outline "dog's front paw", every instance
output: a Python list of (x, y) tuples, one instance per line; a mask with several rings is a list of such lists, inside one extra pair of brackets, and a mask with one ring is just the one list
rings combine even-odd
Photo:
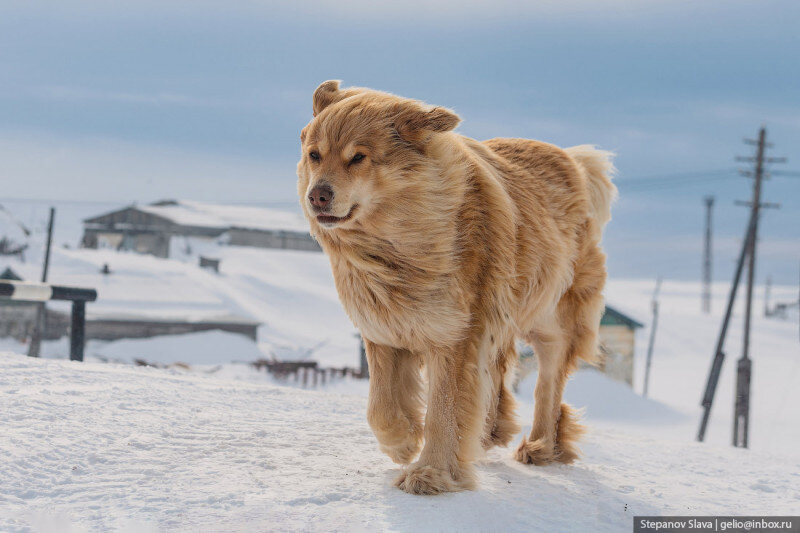
[(404, 471), (395, 481), (395, 486), (410, 494), (429, 495), (466, 490), (471, 490), (476, 487), (472, 473), (463, 468), (454, 473), (449, 469), (440, 468), (429, 465), (416, 463)]
[(516, 460), (524, 464), (531, 464), (540, 466), (552, 463), (556, 460), (556, 454), (554, 444), (541, 439), (530, 441), (523, 437), (522, 441), (515, 452), (514, 456)]

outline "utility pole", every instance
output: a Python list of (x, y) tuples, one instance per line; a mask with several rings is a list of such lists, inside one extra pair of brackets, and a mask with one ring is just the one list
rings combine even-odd
[(658, 301), (658, 297), (662, 280), (658, 277), (652, 300), (652, 320), (647, 354), (643, 390), (643, 397), (647, 397), (648, 393), (649, 380), (652, 357), (657, 326), (659, 305)]
[(768, 275), (765, 288), (765, 295), (764, 316), (769, 317), (771, 313), (770, 306), (771, 287), (772, 283), (772, 277)]
[(746, 256), (749, 249), (749, 245), (753, 232), (753, 221), (751, 216), (739, 257), (729, 295), (726, 309), (715, 349), (714, 356), (707, 380), (706, 388), (701, 403), (703, 412), (697, 438), (698, 442), (703, 442), (709, 419), (715, 393), (725, 356), (723, 349), (730, 320)]
[[(45, 302), (36, 303), (36, 314), (34, 328), (30, 341), (28, 355), (32, 357), (39, 357), (42, 337), (46, 328), (46, 313)], [(55, 212), (55, 208), (51, 207), (49, 215), (48, 230), (44, 261), (41, 279), (43, 283), (47, 281), (49, 267)]]
[(714, 201), (714, 196), (708, 196), (704, 198), (706, 210), (705, 233), (703, 271), (703, 284), (702, 307), (702, 311), (706, 314), (710, 313), (711, 307), (711, 292), (712, 270), (712, 213)]
[(697, 438), (701, 443), (704, 439), (715, 393), (725, 356), (723, 349), (741, 276), (746, 258), (748, 262), (748, 289), (745, 319), (745, 337), (743, 354), (737, 364), (737, 380), (734, 419), (733, 446), (747, 447), (749, 423), (749, 405), (750, 383), (752, 365), (749, 356), (750, 326), (753, 282), (759, 209), (763, 207), (777, 207), (777, 204), (761, 204), (761, 182), (764, 177), (764, 162), (784, 162), (783, 158), (764, 158), (764, 152), (769, 145), (766, 141), (766, 131), (763, 126), (759, 132), (759, 140), (745, 139), (745, 143), (757, 145), (756, 157), (737, 159), (756, 163), (754, 172), (742, 172), (755, 178), (752, 202), (746, 203), (751, 209), (747, 230), (738, 261), (713, 359), (701, 405), (704, 409)]
[(758, 225), (761, 207), (770, 207), (774, 206), (761, 204), (761, 192), (764, 175), (764, 163), (778, 160), (765, 158), (766, 140), (766, 129), (762, 125), (757, 141), (745, 141), (757, 146), (755, 159), (753, 196), (751, 204), (752, 235), (749, 240), (748, 261), (748, 269), (743, 346), (742, 356), (737, 363), (737, 374), (734, 419), (732, 442), (733, 446), (747, 448), (748, 444), (749, 424), (749, 408), (752, 362), (749, 356), (752, 313), (752, 301), (758, 233)]

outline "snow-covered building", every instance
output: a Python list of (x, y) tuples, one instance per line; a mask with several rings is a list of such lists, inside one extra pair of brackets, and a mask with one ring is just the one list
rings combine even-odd
[(165, 200), (146, 205), (134, 205), (97, 216), (85, 219), (82, 245), (87, 248), (110, 248), (118, 250), (127, 250), (154, 255), (158, 257), (171, 257), (176, 247), (184, 249), (197, 245), (214, 242), (240, 246), (317, 251), (321, 249), (309, 232), (307, 223), (301, 214), (254, 206), (228, 205), (213, 204), (183, 200)]
[(602, 318), (599, 333), (601, 349), (604, 356), (599, 364), (602, 371), (614, 379), (632, 385), (633, 381), (635, 345), (635, 331), (644, 326), (640, 323), (612, 306), (606, 305), (604, 314)]

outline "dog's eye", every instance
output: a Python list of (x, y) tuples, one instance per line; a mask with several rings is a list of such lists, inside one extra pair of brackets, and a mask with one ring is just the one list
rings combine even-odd
[(318, 162), (320, 159), (320, 154), (316, 151), (311, 151), (309, 154), (310, 159), (311, 159)]
[(364, 159), (366, 157), (362, 154), (360, 153), (356, 153), (352, 158), (350, 162), (352, 164), (358, 163)]

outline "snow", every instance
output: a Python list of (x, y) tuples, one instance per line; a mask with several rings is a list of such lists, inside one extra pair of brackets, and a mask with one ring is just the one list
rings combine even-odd
[[(649, 397), (664, 403), (687, 417), (687, 423), (674, 428), (675, 434), (685, 440), (693, 440), (697, 433), (701, 411), (700, 402), (705, 386), (729, 290), (728, 284), (718, 283), (713, 286), (712, 314), (706, 315), (700, 311), (700, 283), (665, 281), (661, 289), (658, 324), (649, 387)], [(750, 448), (798, 456), (800, 452), (797, 443), (800, 439), (800, 343), (797, 313), (786, 320), (763, 317), (764, 291), (760, 287), (754, 292), (753, 327), (750, 356), (753, 362), (750, 425)], [(723, 445), (731, 442), (736, 372), (736, 361), (741, 357), (743, 330), (744, 290), (739, 293), (724, 349), (727, 355), (722, 370), (706, 436), (706, 442)], [(654, 281), (611, 280), (607, 289), (617, 302), (624, 302), (622, 308), (650, 324), (650, 303)], [(641, 392), (649, 326), (638, 331), (636, 361), (636, 390)], [(772, 301), (785, 301), (797, 298), (797, 288), (779, 286), (772, 289)]]
[(211, 375), (121, 365), (34, 359), (4, 353), (0, 357), (0, 409), (7, 414), (0, 440), (0, 530), (9, 532), (90, 530), (169, 531), (361, 531), (629, 531), (634, 515), (677, 514), (798, 514), (800, 510), (800, 463), (761, 452), (657, 440), (606, 427), (593, 427), (583, 446), (585, 458), (574, 466), (530, 467), (512, 461), (508, 450), (493, 451), (480, 463), (481, 490), (433, 497), (409, 496), (390, 485), (400, 470), (381, 454), (364, 419), (365, 399), (355, 396), (301, 390)]
[[(86, 307), (89, 317), (138, 317), (153, 320), (252, 320), (260, 323), (257, 344), (243, 336), (219, 331), (110, 342), (88, 341), (85, 364), (66, 362), (67, 339), (42, 344), (43, 360), (0, 354), (0, 412), (5, 415), (0, 440), (0, 531), (165, 530), (251, 531), (256, 530), (529, 531), (629, 531), (633, 514), (800, 514), (800, 356), (796, 308), (784, 319), (763, 317), (763, 288), (756, 289), (751, 356), (753, 360), (750, 451), (730, 448), (736, 360), (741, 354), (743, 291), (739, 296), (725, 349), (727, 354), (704, 445), (694, 442), (701, 411), (699, 406), (729, 289), (727, 282), (713, 285), (712, 315), (700, 313), (700, 283), (665, 281), (661, 289), (659, 321), (647, 399), (641, 396), (654, 281), (610, 279), (606, 292), (610, 304), (647, 326), (637, 331), (634, 389), (590, 369), (578, 371), (567, 384), (566, 401), (584, 410), (588, 431), (582, 460), (572, 466), (528, 467), (510, 460), (510, 450), (492, 450), (480, 464), (481, 488), (475, 492), (427, 498), (407, 496), (390, 485), (399, 469), (380, 453), (365, 420), (367, 380), (337, 379), (316, 391), (300, 390), (300, 384), (278, 382), (244, 363), (263, 357), (318, 360), (321, 366), (358, 366), (358, 340), (338, 300), (327, 258), (322, 253), (235, 247), (207, 239), (177, 244), (173, 260), (123, 252), (66, 248), (61, 244), (77, 242), (80, 218), (98, 207), (93, 204), (59, 211), (50, 274), (53, 283), (97, 288), (100, 298)], [(43, 236), (41, 212), (24, 205), (13, 214), (34, 230), (25, 261), (0, 257), (0, 271), (8, 265), (27, 279), (39, 279)], [(535, 373), (519, 384), (520, 419), (530, 430)], [(771, 302), (797, 300), (797, 287), (774, 286)], [(219, 274), (196, 266), (199, 254), (221, 259)], [(161, 365), (188, 363), (190, 368), (141, 368), (129, 364), (137, 358)], [(0, 351), (25, 353), (28, 346), (0, 338)], [(113, 273), (100, 273), (106, 263)]]
[[(72, 286), (96, 288), (99, 300), (86, 306), (88, 318), (200, 321), (222, 322), (236, 320), (259, 322), (258, 341), (263, 356), (273, 355), (282, 360), (312, 359), (327, 367), (357, 366), (359, 359), (357, 332), (340, 306), (327, 257), (317, 252), (265, 249), (215, 245), (215, 256), (221, 260), (220, 273), (198, 268), (196, 252), (176, 259), (164, 259), (134, 253), (101, 250), (53, 248), (50, 279), (54, 283)], [(15, 258), (0, 262), (0, 270), (7, 265), (27, 279), (37, 279), (39, 267), (36, 263), (20, 263)], [(219, 363), (248, 359), (249, 354), (231, 352), (229, 357), (220, 357)], [(68, 312), (69, 303), (49, 303), (52, 308)], [(104, 264), (109, 264), (111, 275), (101, 273)], [(183, 352), (190, 351), (192, 347), (188, 343)]]

